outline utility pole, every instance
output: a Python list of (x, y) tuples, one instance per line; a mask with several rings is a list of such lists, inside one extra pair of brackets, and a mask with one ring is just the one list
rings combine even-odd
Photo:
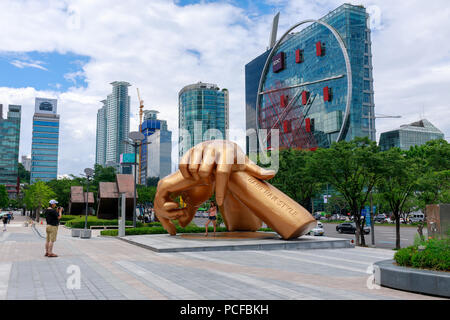
[(374, 220), (373, 203), (372, 190), (370, 193), (370, 215), (371, 233), (371, 240), (372, 246), (375, 246), (375, 241)]

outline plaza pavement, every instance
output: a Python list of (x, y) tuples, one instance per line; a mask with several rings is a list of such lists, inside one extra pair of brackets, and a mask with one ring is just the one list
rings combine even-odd
[[(366, 248), (256, 251), (225, 251), (170, 253), (157, 253), (114, 238), (98, 237), (98, 231), (94, 231), (94, 238), (88, 239), (71, 238), (69, 229), (60, 227), (54, 250), (60, 257), (54, 258), (44, 257), (44, 245), (45, 225), (37, 224), (35, 229), (23, 226), (24, 217), (16, 217), (8, 227), (8, 231), (0, 233), (0, 299), (80, 299), (84, 300), (103, 299), (288, 299), (437, 299), (433, 297), (399, 291), (387, 288), (369, 289), (367, 283), (369, 275), (366, 270), (373, 262), (392, 258), (394, 253), (390, 250)], [(71, 265), (79, 267), (81, 274), (81, 285), (79, 289), (68, 289), (67, 284)]]

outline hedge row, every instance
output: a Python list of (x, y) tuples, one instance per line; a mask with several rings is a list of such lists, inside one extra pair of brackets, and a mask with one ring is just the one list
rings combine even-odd
[[(103, 219), (99, 219), (95, 216), (88, 216), (88, 218), (87, 227), (90, 228), (92, 226), (118, 226), (118, 221), (117, 219), (111, 220)], [(81, 217), (83, 218), (78, 218), (70, 220), (66, 222), (65, 226), (71, 228), (84, 228), (85, 222), (85, 217)], [(144, 224), (138, 221), (137, 220), (136, 225), (138, 227), (142, 227), (143, 225)], [(133, 225), (133, 221), (126, 221), (126, 225), (129, 226), (129, 225)]]
[(394, 258), (398, 265), (417, 268), (437, 270), (440, 271), (450, 271), (450, 239), (431, 239), (422, 244), (424, 249), (419, 251), (419, 245), (415, 245), (405, 248), (399, 250), (395, 253)]
[[(155, 234), (165, 234), (168, 232), (161, 226), (155, 226), (153, 227), (130, 228), (125, 230), (125, 235), (134, 235)], [(199, 227), (191, 225), (184, 228), (176, 226), (177, 233), (205, 233), (205, 227)], [(105, 230), (101, 231), (101, 235), (108, 236), (118, 236), (118, 229), (112, 230)], [(224, 232), (228, 231), (226, 227), (216, 227), (216, 232)], [(269, 228), (262, 228), (258, 231), (265, 231), (270, 232), (273, 230)], [(213, 232), (213, 227), (208, 227), (208, 232)]]
[[(161, 226), (156, 226), (154, 227), (148, 227), (134, 228), (126, 229), (125, 232), (126, 235), (132, 235), (155, 234), (165, 234), (168, 232)], [(177, 233), (205, 233), (205, 227), (193, 227), (191, 226), (184, 228), (176, 226)], [(101, 235), (108, 236), (118, 236), (118, 230), (116, 229), (114, 230), (105, 230), (101, 231)], [(217, 227), (216, 230), (218, 232), (223, 232), (228, 230), (224, 227)], [(208, 230), (209, 232), (213, 232), (213, 227), (209, 227)]]

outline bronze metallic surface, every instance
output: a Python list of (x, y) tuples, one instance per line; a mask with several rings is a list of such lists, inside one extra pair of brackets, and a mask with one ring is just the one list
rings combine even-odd
[[(263, 222), (280, 234), (283, 239), (293, 239), (305, 234), (316, 225), (316, 221), (308, 211), (275, 187), (264, 181), (273, 177), (275, 172), (261, 168), (247, 158), (240, 148), (234, 143), (229, 141), (215, 140), (201, 143), (190, 149), (180, 160), (180, 170), (160, 180), (155, 197), (154, 206), (156, 214), (165, 229), (172, 235), (176, 235), (176, 228), (171, 220), (178, 220), (180, 226), (186, 226), (191, 222), (198, 208), (215, 193), (217, 202), (225, 224), (229, 231), (255, 231), (259, 229)], [(175, 198), (181, 195), (187, 207), (180, 208)]]
[(181, 234), (180, 237), (184, 239), (197, 240), (217, 241), (232, 240), (244, 240), (267, 239), (279, 239), (278, 235), (272, 233), (262, 232), (218, 232), (215, 236), (210, 234), (207, 238), (202, 234), (197, 234), (193, 233), (187, 234)]

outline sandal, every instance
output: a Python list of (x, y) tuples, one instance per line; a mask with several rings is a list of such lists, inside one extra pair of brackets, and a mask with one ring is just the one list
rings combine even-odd
[(58, 255), (54, 254), (48, 254), (48, 257), (58, 257)]
[(48, 253), (44, 253), (46, 254), (43, 256), (48, 257)]

